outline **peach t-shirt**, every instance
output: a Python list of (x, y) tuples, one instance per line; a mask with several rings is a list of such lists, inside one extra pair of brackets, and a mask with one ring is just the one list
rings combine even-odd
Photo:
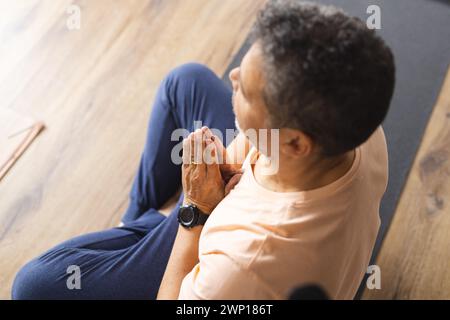
[(257, 153), (255, 149), (251, 150), (243, 166), (245, 171), (239, 183), (217, 206), (207, 221), (201, 233), (199, 244), (199, 262), (183, 280), (178, 299), (286, 299), (294, 288), (307, 284), (319, 284), (332, 299), (349, 299), (353, 298), (366, 271), (380, 225), (379, 212), (380, 202), (387, 185), (388, 175), (388, 164), (386, 143), (383, 131), (380, 126), (369, 140), (356, 149), (353, 165), (345, 175), (327, 186), (310, 191), (281, 193), (268, 190), (257, 183), (250, 163)]

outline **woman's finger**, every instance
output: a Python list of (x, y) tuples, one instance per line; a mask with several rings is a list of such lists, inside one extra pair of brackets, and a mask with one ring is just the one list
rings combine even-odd
[(210, 151), (211, 156), (211, 160), (206, 166), (208, 179), (216, 179), (222, 181), (219, 164), (218, 165), (217, 152), (217, 148), (213, 142), (209, 147), (211, 148), (211, 153)]
[(193, 165), (195, 166), (195, 170), (201, 175), (205, 175), (206, 173), (206, 167), (205, 162), (203, 156), (203, 151), (205, 148), (205, 143), (203, 135), (203, 131), (201, 129), (197, 129), (194, 133), (193, 138), (193, 143), (195, 150), (194, 154), (195, 153)]
[(219, 161), (220, 164), (225, 163), (226, 148), (224, 146), (221, 140), (216, 136), (213, 133), (208, 127), (203, 127), (202, 130), (203, 130), (206, 137), (207, 138), (214, 142), (217, 148), (217, 157)]
[(239, 182), (242, 176), (242, 174), (235, 174), (234, 176), (230, 178), (230, 179), (226, 185), (225, 188), (225, 195), (229, 195), (228, 194)]
[(242, 174), (244, 170), (240, 167), (241, 168), (235, 168), (237, 167), (227, 164), (222, 164), (220, 167), (220, 171), (221, 169), (222, 176), (225, 182), (228, 182), (232, 177), (233, 176), (237, 174)]
[(192, 133), (191, 133), (184, 139), (183, 140), (183, 156), (182, 154), (183, 165), (188, 165), (191, 163), (192, 155), (191, 141), (192, 139)]

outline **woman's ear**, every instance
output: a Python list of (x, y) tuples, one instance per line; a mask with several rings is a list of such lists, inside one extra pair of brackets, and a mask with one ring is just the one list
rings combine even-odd
[(280, 152), (281, 152), (291, 157), (298, 158), (302, 157), (306, 157), (312, 154), (314, 146), (313, 140), (309, 136), (298, 130), (294, 129), (285, 128), (280, 130)]

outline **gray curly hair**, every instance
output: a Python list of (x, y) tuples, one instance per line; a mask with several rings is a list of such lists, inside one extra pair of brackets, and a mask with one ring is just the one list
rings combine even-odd
[(395, 80), (395, 68), (393, 54), (384, 42), (358, 18), (348, 16), (345, 12), (335, 7), (322, 5), (310, 2), (291, 0), (270, 0), (260, 12), (250, 37), (261, 45), (264, 63), (263, 72), (266, 81), (263, 96), (269, 112), (271, 126), (275, 128), (289, 127), (300, 130), (312, 138), (320, 148), (321, 153), (325, 156), (339, 155), (355, 148), (367, 140), (384, 119), (387, 113), (393, 93)]

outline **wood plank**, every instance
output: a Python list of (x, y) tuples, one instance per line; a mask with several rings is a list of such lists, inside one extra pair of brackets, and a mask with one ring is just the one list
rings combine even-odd
[(381, 290), (366, 290), (362, 299), (450, 299), (450, 157), (450, 68), (441, 92), (429, 122), (422, 142), (395, 213), (392, 223), (382, 246), (377, 262), (381, 269)]
[[(54, 245), (73, 236), (107, 228), (117, 225), (128, 204), (128, 195), (138, 164), (144, 141), (147, 122), (156, 88), (166, 73), (175, 66), (190, 61), (197, 61), (209, 65), (217, 74), (221, 75), (244, 40), (264, 0), (249, 1), (231, 0), (168, 0), (164, 1), (124, 0), (58, 0), (19, 0), (0, 5), (0, 107), (9, 107), (44, 121), (47, 128), (31, 146), (0, 183), (0, 298), (9, 299), (12, 281), (16, 272), (25, 262)], [(81, 30), (70, 30), (66, 27), (67, 7), (73, 3), (81, 8)]]

